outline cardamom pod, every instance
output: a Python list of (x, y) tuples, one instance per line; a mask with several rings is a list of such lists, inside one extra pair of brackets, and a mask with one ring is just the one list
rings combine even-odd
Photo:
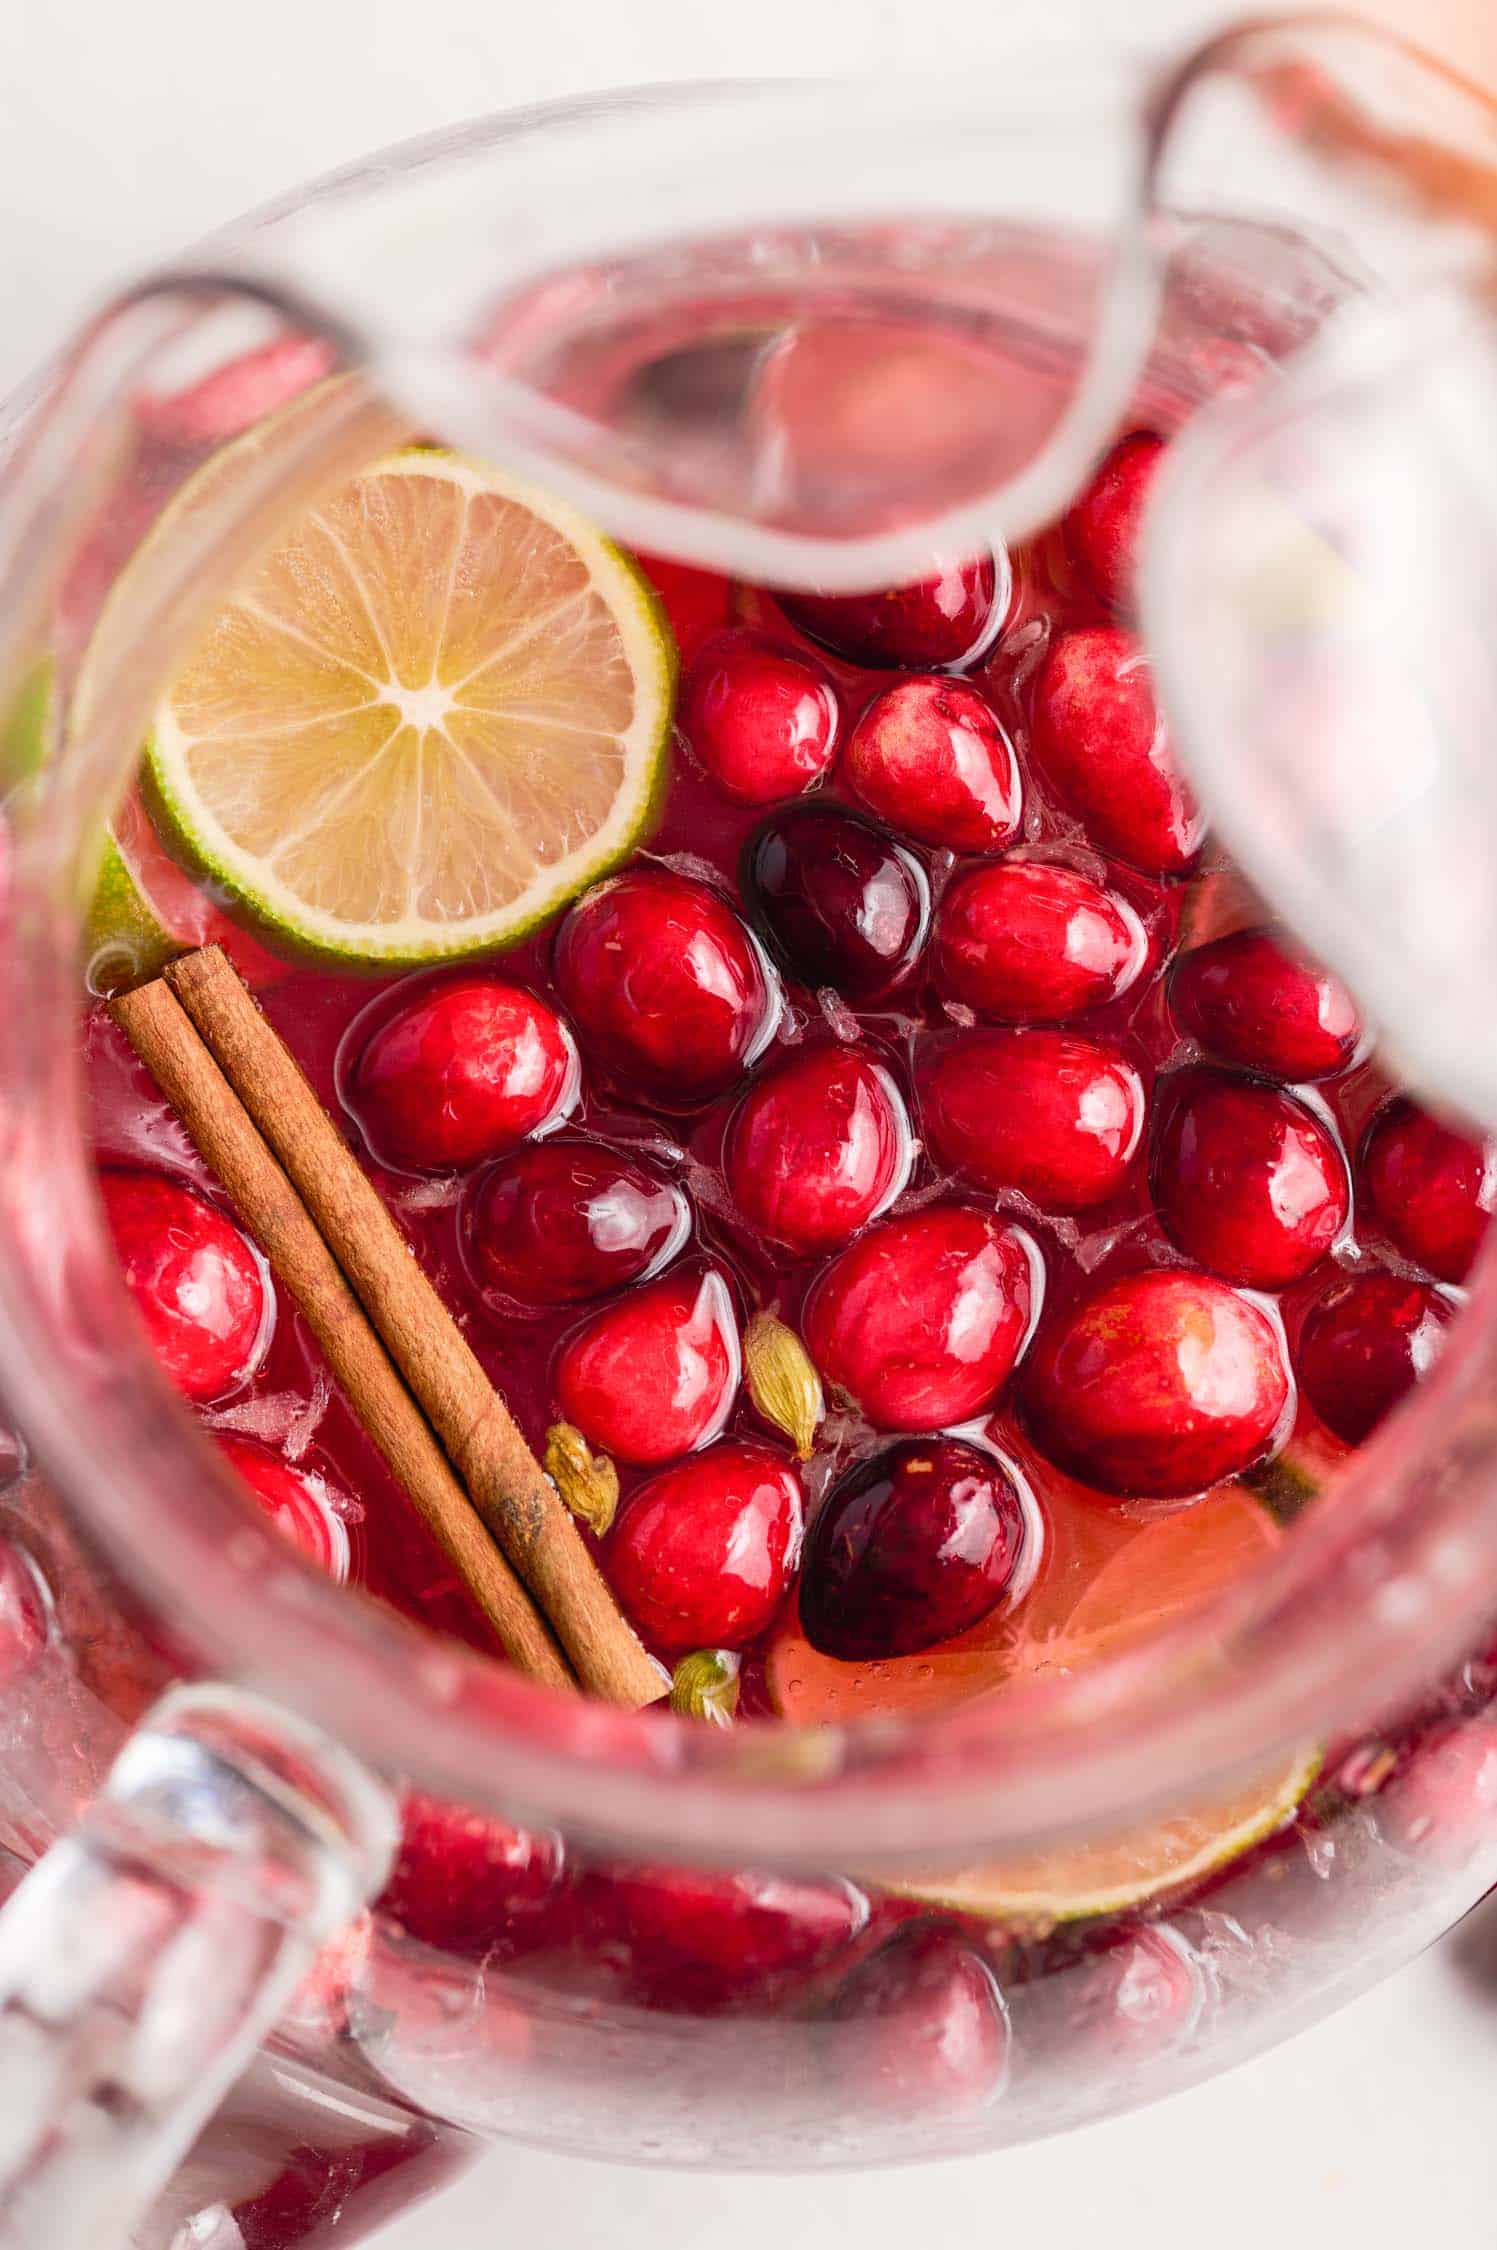
[(760, 1311), (750, 1321), (743, 1340), (747, 1387), (756, 1411), (790, 1438), (799, 1459), (807, 1459), (814, 1448), (815, 1434), (825, 1410), (821, 1380), (799, 1335), (776, 1316)]
[(563, 1422), (551, 1426), (547, 1432), (543, 1465), (571, 1514), (601, 1538), (613, 1524), (619, 1500), (619, 1476), (613, 1461), (606, 1455), (594, 1453), (577, 1427)]

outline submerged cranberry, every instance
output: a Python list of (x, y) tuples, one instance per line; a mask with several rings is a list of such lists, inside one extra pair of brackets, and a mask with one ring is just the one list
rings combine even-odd
[(915, 1653), (959, 1634), (988, 1615), (1008, 1593), (1024, 1544), (1024, 1511), (1011, 1478), (993, 1456), (956, 1438), (909, 1438), (847, 1471), (826, 1497), (807, 1540), (799, 1596), (801, 1624), (812, 1646), (840, 1660), (877, 1659)]
[(272, 1303), (264, 1270), (253, 1248), (234, 1223), (187, 1186), (157, 1174), (111, 1170), (101, 1175), (100, 1185), (106, 1217), (127, 1286), (162, 1369), (185, 1397), (200, 1404), (220, 1399), (247, 1381), (262, 1361), (269, 1339)]
[(927, 579), (865, 595), (831, 595), (811, 592), (779, 595), (781, 607), (798, 627), (847, 660), (866, 666), (941, 669), (959, 666), (977, 656), (990, 641), (1008, 603), (1011, 583), (1007, 560), (988, 553), (960, 563), (944, 565)]
[(15, 1688), (47, 1643), (53, 1631), (51, 1593), (27, 1550), (9, 1539), (0, 1539), (0, 1689)]
[[(1120, 1930), (1083, 1954), (1035, 1995), (1042, 2007), (1050, 2002), (1040, 2033), (1073, 2063), (1081, 2055), (1095, 2068), (1116, 2067), (1164, 2052), (1187, 2036), (1198, 2022), (1207, 1993), (1207, 1979), (1200, 1960), (1182, 1937), (1164, 1925)], [(1026, 2016), (1020, 2034), (1027, 2039), (1032, 2027)]]
[(464, 1245), (470, 1269), (482, 1287), (511, 1302), (532, 1305), (577, 1303), (656, 1274), (684, 1244), (690, 1230), (690, 1211), (684, 1191), (645, 1161), (587, 1141), (553, 1140), (520, 1148), (479, 1176), (464, 1206)]
[(609, 1537), (606, 1571), (621, 1605), (651, 1647), (673, 1658), (699, 1648), (742, 1649), (769, 1627), (799, 1556), (804, 1508), (801, 1480), (793, 1462), (766, 1442), (727, 1440), (654, 1476), (630, 1498)]
[(234, 1433), (216, 1433), (218, 1444), (232, 1468), (250, 1488), (261, 1508), (277, 1529), (312, 1561), (340, 1582), (347, 1577), (350, 1563), (350, 1546), (347, 1528), (322, 1480), (261, 1445)]
[(835, 687), (819, 666), (800, 654), (745, 630), (718, 634), (697, 652), (683, 686), (679, 724), (702, 766), (728, 795), (743, 803), (762, 804), (801, 793), (819, 779), (831, 763), (837, 744), (839, 709)]
[(1142, 1134), (1146, 1103), (1139, 1073), (1116, 1049), (1079, 1034), (1040, 1029), (967, 1033), (924, 1056), (920, 1073), (921, 1122), (934, 1160), (991, 1192), (1012, 1187), (1051, 1211), (1077, 1211), (1107, 1201), (1121, 1185)]
[(854, 1005), (882, 998), (904, 979), (920, 954), (929, 924), (930, 888), (924, 868), (915, 856), (870, 822), (839, 808), (805, 805), (775, 814), (756, 832), (745, 849), (742, 880), (746, 903), (775, 954), (789, 971), (813, 987), (830, 986)]
[(1094, 1286), (1039, 1333), (1020, 1394), (1024, 1418), (1039, 1448), (1062, 1469), (1095, 1488), (1122, 1496), (1185, 1497), (1241, 1472), (1266, 1452), (1284, 1418), (1291, 1394), (1278, 1333), (1266, 1314), (1223, 1282), (1207, 1274), (1156, 1268)]
[(868, 1421), (885, 1430), (931, 1430), (962, 1422), (991, 1404), (1008, 1377), (1029, 1333), (1043, 1282), (1038, 1254), (1023, 1231), (983, 1211), (947, 1203), (886, 1221), (842, 1253), (819, 1277), (806, 1301), (803, 1322), (807, 1346), (823, 1377), (851, 1395)]
[(1133, 599), (1136, 560), (1142, 521), (1152, 484), (1165, 452), (1164, 441), (1155, 433), (1140, 431), (1127, 434), (1113, 447), (1066, 516), (1063, 527), (1066, 545), (1092, 591), (1113, 608), (1127, 607)]
[(1363, 1144), (1361, 1179), (1375, 1214), (1398, 1249), (1441, 1281), (1464, 1282), (1485, 1234), (1497, 1196), (1497, 1169), (1483, 1143), (1450, 1127), (1407, 1097), (1396, 1097), (1377, 1114)]
[(1415, 1384), (1427, 1374), (1442, 1350), (1454, 1307), (1434, 1287), (1389, 1272), (1378, 1272), (1334, 1281), (1305, 1316), (1294, 1359), (1304, 1393), (1324, 1424), (1348, 1445), (1360, 1444)]
[(734, 1111), (725, 1140), (724, 1167), (727, 1183), (744, 1218), (773, 1240), (803, 1254), (839, 1247), (894, 1199), (908, 1178), (913, 1144), (903, 1103), (888, 1073), (861, 1051), (838, 1045), (799, 1054), (751, 1087)]
[(1147, 661), (1135, 638), (1119, 627), (1104, 626), (1063, 633), (1052, 642), (1036, 682), (1032, 721), (1035, 754), (1045, 776), (1071, 812), (1083, 820), (1095, 845), (1149, 874), (1183, 874), (1195, 862), (1205, 826), (1176, 762), (1168, 731), (1156, 704)]
[(576, 1425), (592, 1445), (629, 1463), (653, 1466), (703, 1446), (721, 1431), (731, 1409), (741, 1374), (740, 1341), (731, 1299), (721, 1272), (712, 1267), (679, 1270), (641, 1286), (594, 1315), (565, 1342), (555, 1367), (555, 1393), (562, 1418)]
[(1170, 1005), (1180, 1027), (1220, 1059), (1290, 1082), (1308, 1082), (1332, 1076), (1352, 1063), (1362, 1041), (1363, 1027), (1351, 996), (1337, 978), (1289, 952), (1264, 928), (1239, 930), (1188, 951), (1177, 961), (1170, 983)]
[(1157, 1088), (1150, 1163), (1155, 1204), (1168, 1234), (1187, 1255), (1229, 1280), (1266, 1290), (1279, 1289), (1304, 1276), (1326, 1255), (1347, 1223), (1351, 1193), (1345, 1161), (1331, 1128), (1303, 1104), (1278, 1087), (1202, 1069), (1177, 1071)]
[(1008, 2015), (997, 1980), (982, 1956), (938, 1924), (920, 1923), (907, 1928), (850, 1973), (821, 2017), (829, 2061), (854, 2098), (873, 2101), (894, 2116), (971, 2114), (998, 2097), (1006, 2083), (1009, 2051)]
[(1462, 1863), (1478, 1845), (1489, 1847), (1497, 1817), (1497, 1719), (1484, 1713), (1435, 1728), (1416, 1742), (1408, 1761), (1378, 1799), (1379, 1828), (1400, 1848), (1435, 1863)]
[(556, 1896), (563, 1877), (561, 1840), (549, 1831), (525, 1831), (464, 1806), (411, 1791), (403, 1801), (400, 1850), (378, 1906), (420, 1941), (464, 1956), (512, 1953)]
[(1130, 989), (1149, 953), (1146, 932), (1130, 905), (1089, 876), (1062, 864), (1016, 860), (966, 871), (949, 885), (941, 901), (935, 925), (935, 965), (945, 992), (980, 1015), (1012, 1023), (1058, 1022), (1106, 1004)]
[(345, 1081), (344, 1098), (377, 1162), (403, 1171), (459, 1170), (500, 1154), (563, 1118), (576, 1102), (580, 1070), (571, 1037), (552, 1009), (535, 994), (480, 973), (423, 985), (392, 1014), (383, 1017), (356, 1056)]
[(921, 674), (885, 689), (865, 708), (849, 740), (842, 764), (846, 778), (864, 804), (902, 835), (954, 851), (988, 853), (1003, 850), (1019, 834), (1023, 791), (1014, 750), (991, 706), (974, 687), (944, 677)]
[(762, 1048), (773, 1028), (779, 1000), (762, 958), (743, 923), (723, 898), (705, 883), (661, 866), (638, 866), (593, 888), (566, 916), (556, 940), (555, 971), (561, 994), (588, 1045), (590, 1057), (656, 1096), (693, 1102), (725, 1090)]
[(172, 448), (190, 449), (219, 444), (244, 432), (331, 372), (335, 357), (332, 346), (320, 337), (290, 334), (246, 352), (175, 393), (146, 395), (137, 402), (136, 415), (143, 432), (156, 444)]
[(634, 1983), (660, 2004), (688, 2007), (704, 2003), (743, 2002), (824, 1968), (851, 1945), (868, 1921), (868, 1900), (850, 1883), (744, 1872), (730, 1874), (686, 1868), (617, 1865), (597, 1870), (588, 1883), (593, 1909), (610, 1937), (628, 1948)]

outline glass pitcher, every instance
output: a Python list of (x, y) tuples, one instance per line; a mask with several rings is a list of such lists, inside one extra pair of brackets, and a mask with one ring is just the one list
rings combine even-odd
[[(144, 849), (131, 782), (152, 709), (219, 601), (287, 518), (399, 443), (435, 440), (500, 463), (662, 564), (684, 605), (704, 572), (793, 600), (898, 586), (1042, 531), (1120, 430), (1180, 431), (1147, 516), (1141, 624), (1194, 773), (1262, 893), (1354, 980), (1411, 1076), (1489, 1123), (1497, 1109), (1452, 1010), (1427, 1004), (1431, 960), (1481, 966), (1492, 900), (1478, 742), (1493, 680), (1473, 619), (1491, 573), (1491, 492), (1465, 481), (1454, 550), (1423, 539), (1461, 481), (1453, 441), (1489, 389), (1493, 112), (1481, 96), (1396, 43), (1342, 22), (1254, 26), (1158, 73), (1099, 58), (1026, 57), (996, 83), (670, 88), (501, 118), (361, 165), (293, 198), (119, 301), (9, 416), (0, 531), (7, 809), (0, 1029), (0, 1378), (16, 1424), (0, 1506), (0, 1882), (0, 2240), (265, 2250), (373, 2225), (491, 2136), (655, 2162), (817, 2167), (975, 2151), (1085, 2120), (1221, 2069), (1342, 2000), (1452, 1923), (1497, 1874), (1493, 1275), (1479, 1265), (1439, 1366), (1257, 1567), (1148, 1644), (928, 1717), (797, 1729), (565, 1698), (304, 1568), (263, 1522), (136, 1340), (101, 1223), (83, 1120), (78, 1013), (129, 968), (88, 934), (107, 822)], [(1135, 1913), (1007, 1924), (931, 1903), (920, 1873), (1115, 1845), (1293, 1754), (1303, 1760), (1291, 1815)], [(1460, 685), (1422, 762), (1430, 856), (1441, 787), (1469, 809), (1458, 883), (1429, 943), (1347, 905), (1411, 806), (1376, 663), (1398, 528), (1420, 530), (1419, 624)], [(1346, 844), (1347, 742), (1372, 735), (1380, 793), (1358, 859)], [(220, 906), (177, 877), (183, 944), (223, 934)], [(1306, 712), (1338, 750), (1325, 769), (1278, 753)], [(450, 1856), (435, 1898), (410, 1872), (425, 1822)], [(456, 1860), (480, 1873), (485, 1912), (464, 1923)]]

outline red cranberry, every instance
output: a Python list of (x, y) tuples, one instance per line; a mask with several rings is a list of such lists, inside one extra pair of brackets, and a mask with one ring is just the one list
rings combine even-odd
[(1294, 1357), (1302, 1387), (1312, 1407), (1333, 1434), (1351, 1446), (1361, 1443), (1415, 1384), (1427, 1374), (1442, 1350), (1454, 1307), (1436, 1288), (1389, 1272), (1378, 1272), (1334, 1281), (1306, 1315)]
[(1292, 1082), (1314, 1081), (1335, 1075), (1355, 1059), (1363, 1038), (1363, 1026), (1350, 995), (1338, 979), (1289, 952), (1265, 929), (1242, 929), (1195, 948), (1179, 958), (1171, 977), (1170, 1004), (1180, 1028), (1222, 1060)]
[(1043, 1283), (1039, 1256), (1023, 1231), (983, 1211), (960, 1205), (935, 1205), (878, 1226), (842, 1253), (818, 1279), (806, 1301), (803, 1322), (808, 1350), (825, 1378), (847, 1392), (874, 1426), (894, 1430), (931, 1430), (962, 1422), (988, 1406), (1006, 1381), (1030, 1331)]
[(246, 431), (330, 372), (335, 360), (332, 347), (322, 338), (289, 334), (243, 354), (175, 393), (145, 396), (137, 403), (136, 416), (145, 434), (158, 445), (189, 450), (219, 444)]
[(740, 1344), (731, 1298), (721, 1273), (712, 1267), (676, 1271), (638, 1288), (591, 1317), (563, 1346), (555, 1371), (555, 1391), (562, 1417), (576, 1425), (593, 1446), (639, 1466), (661, 1463), (707, 1444), (725, 1426), (742, 1374)]
[(1012, 1480), (994, 1456), (955, 1438), (909, 1438), (854, 1466), (835, 1485), (818, 1512), (807, 1542), (799, 1594), (801, 1625), (811, 1646), (840, 1660), (877, 1659), (913, 1654), (959, 1634), (989, 1614), (1008, 1592), (1024, 1545), (1024, 1511)]
[(1047, 1209), (1073, 1212), (1105, 1202), (1119, 1189), (1142, 1135), (1146, 1104), (1139, 1072), (1114, 1048), (1077, 1034), (1055, 1030), (972, 1032), (936, 1048), (921, 1061), (920, 1082), (923, 1127), (934, 1160), (987, 1190), (1016, 1189)]
[(235, 1224), (186, 1185), (156, 1174), (119, 1171), (100, 1175), (105, 1213), (128, 1288), (161, 1366), (180, 1392), (195, 1403), (220, 1399), (250, 1379), (265, 1355), (273, 1317), (273, 1302), (265, 1271), (254, 1249)]
[(690, 1209), (682, 1190), (645, 1161), (590, 1142), (555, 1140), (523, 1146), (480, 1176), (464, 1209), (464, 1242), (469, 1265), (480, 1286), (507, 1302), (536, 1306), (578, 1303), (658, 1273), (685, 1243), (690, 1230)]
[(1417, 1856), (1448, 1865), (1461, 1864), (1478, 1844), (1489, 1844), (1497, 1824), (1497, 1718), (1484, 1714), (1436, 1728), (1416, 1743), (1406, 1766), (1393, 1778), (1379, 1799), (1379, 1825), (1395, 1844)]
[(1064, 521), (1065, 542), (1085, 580), (1100, 599), (1116, 609), (1127, 606), (1133, 598), (1136, 558), (1143, 515), (1165, 448), (1164, 441), (1154, 433), (1139, 430), (1122, 438), (1105, 458), (1089, 485), (1073, 504)]
[(609, 1537), (607, 1574), (622, 1606), (651, 1647), (673, 1657), (704, 1647), (742, 1649), (769, 1627), (799, 1556), (803, 1522), (803, 1492), (794, 1464), (771, 1446), (755, 1440), (727, 1440), (654, 1476), (630, 1498)]
[(935, 963), (938, 976), (949, 995), (983, 1016), (1014, 1023), (1058, 1022), (1114, 1001), (1135, 982), (1148, 956), (1148, 938), (1137, 915), (1128, 903), (1088, 876), (1061, 864), (1017, 860), (967, 871), (947, 887), (935, 921)]
[(589, 1888), (604, 1929), (629, 1949), (635, 1982), (654, 1997), (681, 2007), (753, 1997), (757, 1992), (814, 1974), (847, 1950), (868, 1922), (868, 1900), (850, 1882), (747, 1873), (720, 1873), (685, 1868), (613, 1865), (598, 1871)]
[(564, 1025), (545, 1001), (517, 986), (480, 973), (419, 987), (393, 1014), (384, 1015), (357, 1054), (344, 1086), (344, 1099), (377, 1162), (396, 1169), (419, 1172), (466, 1168), (509, 1149), (561, 1120), (575, 1104), (580, 1080), (576, 1049)]
[(990, 853), (1004, 849), (1019, 834), (1023, 792), (1014, 750), (990, 705), (973, 686), (939, 676), (919, 675), (885, 689), (865, 708), (849, 740), (842, 764), (848, 781), (864, 803), (904, 836), (959, 852)]
[(1497, 1191), (1497, 1169), (1482, 1143), (1448, 1126), (1407, 1097), (1397, 1097), (1378, 1112), (1364, 1143), (1361, 1162), (1362, 1181), (1375, 1214), (1397, 1249), (1437, 1278), (1455, 1284), (1465, 1280), (1487, 1229)]
[(1179, 1071), (1156, 1088), (1151, 1167), (1154, 1201), (1167, 1232), (1187, 1255), (1227, 1279), (1265, 1290), (1280, 1289), (1308, 1273), (1325, 1256), (1345, 1226), (1351, 1205), (1347, 1168), (1334, 1134), (1311, 1110), (1280, 1088), (1203, 1069)]
[(994, 1974), (981, 1956), (940, 1925), (921, 1923), (910, 1926), (850, 1973), (822, 2018), (831, 2059), (852, 2094), (899, 2116), (934, 2113), (962, 2116), (984, 2107), (1000, 2094), (1007, 2079), (1009, 2044), (1008, 2014)]
[(1124, 1496), (1177, 1497), (1192, 1495), (1245, 1470), (1268, 1449), (1284, 1419), (1291, 1395), (1278, 1334), (1266, 1314), (1224, 1283), (1204, 1273), (1154, 1269), (1096, 1285), (1040, 1332), (1027, 1369), (1020, 1405), (1039, 1448), (1065, 1471), (1099, 1490)]
[(400, 1850), (378, 1906), (418, 1940), (464, 1956), (513, 1953), (519, 1940), (534, 1934), (539, 1917), (554, 1902), (564, 1876), (561, 1840), (549, 1831), (525, 1831), (464, 1806), (411, 1791), (404, 1801)]
[(723, 1149), (726, 1181), (744, 1218), (770, 1238), (801, 1254), (838, 1248), (896, 1197), (909, 1175), (913, 1144), (903, 1103), (889, 1075), (863, 1052), (839, 1045), (799, 1054), (751, 1087), (733, 1112)]
[(810, 592), (780, 595), (781, 606), (796, 626), (850, 662), (875, 667), (950, 669), (975, 659), (992, 639), (1008, 607), (1012, 583), (1006, 557), (991, 552), (961, 563), (943, 565), (927, 579), (865, 595), (835, 595)]
[(768, 1043), (778, 1013), (778, 993), (756, 946), (732, 908), (709, 885), (661, 866), (642, 866), (594, 887), (568, 914), (556, 939), (555, 968), (559, 988), (595, 1059), (658, 1097), (693, 1102), (724, 1090)]
[(232, 1468), (250, 1488), (262, 1510), (279, 1531), (316, 1564), (340, 1582), (347, 1578), (351, 1560), (348, 1530), (321, 1481), (258, 1444), (235, 1433), (216, 1433), (218, 1444)]
[[(1142, 2061), (1176, 2045), (1195, 2028), (1205, 2000), (1208, 1982), (1199, 1959), (1185, 1941), (1170, 1928), (1145, 1926), (1116, 1933), (1055, 1976), (1044, 1980), (1037, 1998), (1051, 2001), (1060, 2013), (1046, 2025), (1057, 2053), (1072, 2060), (1083, 2055), (1094, 2069)], [(1027, 2020), (1021, 2027), (1021, 2037), (1030, 2031)]]
[(1118, 627), (1105, 626), (1063, 633), (1052, 643), (1036, 683), (1032, 723), (1035, 752), (1045, 776), (1071, 812), (1084, 821), (1095, 845), (1152, 875), (1181, 874), (1191, 867), (1199, 850), (1205, 825), (1175, 761), (1167, 728), (1157, 708), (1146, 659), (1134, 637)]
[(701, 764), (728, 796), (747, 804), (763, 804), (802, 793), (821, 777), (833, 759), (840, 722), (836, 688), (817, 664), (752, 632), (727, 632), (706, 643), (695, 658), (683, 686), (679, 724)]
[(744, 855), (742, 890), (758, 925), (783, 966), (812, 987), (830, 986), (855, 1005), (880, 999), (906, 979), (924, 944), (930, 917), (930, 885), (923, 867), (913, 854), (871, 823), (838, 808), (805, 805), (774, 815), (751, 838)]

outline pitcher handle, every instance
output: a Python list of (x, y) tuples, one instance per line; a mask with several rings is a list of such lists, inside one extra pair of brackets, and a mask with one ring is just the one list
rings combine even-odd
[(277, 2019), (321, 1944), (377, 1890), (388, 1868), (397, 1826), (386, 1790), (346, 1753), (268, 1702), (228, 1687), (194, 1685), (167, 1693), (126, 1746), (78, 1830), (47, 1853), (0, 1911), (0, 2250), (118, 2250)]

